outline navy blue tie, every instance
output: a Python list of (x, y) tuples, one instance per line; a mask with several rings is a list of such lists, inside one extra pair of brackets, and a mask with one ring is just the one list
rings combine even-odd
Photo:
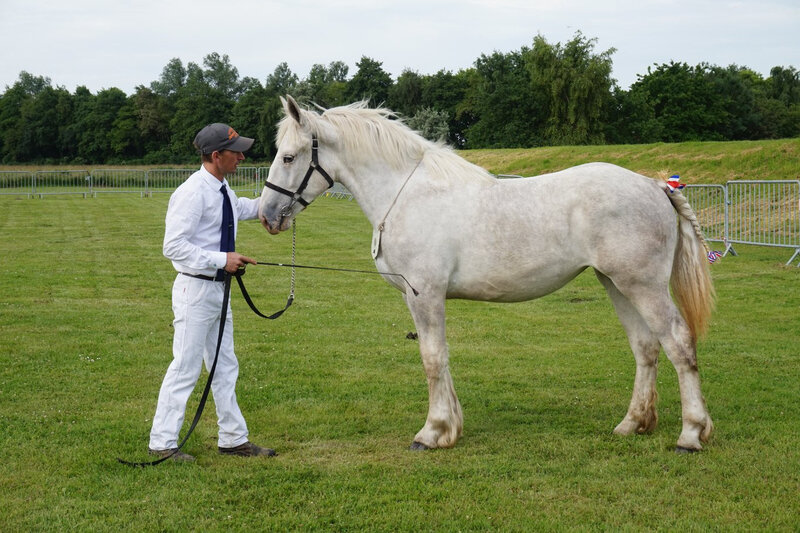
[[(223, 197), (222, 212), (220, 251), (225, 252), (231, 252), (235, 250), (234, 220), (232, 206), (225, 185), (221, 185), (220, 191)], [(224, 274), (224, 269), (219, 269), (215, 278), (222, 281)]]

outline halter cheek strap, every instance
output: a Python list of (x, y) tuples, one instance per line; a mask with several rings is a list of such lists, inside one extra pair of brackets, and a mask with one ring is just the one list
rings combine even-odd
[(290, 197), (292, 199), (289, 205), (284, 207), (282, 211), (288, 213), (296, 202), (305, 207), (311, 203), (302, 198), (302, 194), (306, 188), (314, 171), (319, 172), (327, 182), (330, 188), (334, 186), (334, 182), (330, 175), (319, 165), (318, 158), (318, 141), (316, 135), (312, 135), (312, 158), (307, 171), (299, 187), (295, 192), (291, 192), (266, 180), (265, 186), (277, 192)]

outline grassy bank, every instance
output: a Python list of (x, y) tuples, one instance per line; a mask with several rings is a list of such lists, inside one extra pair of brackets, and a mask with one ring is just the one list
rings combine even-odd
[[(427, 389), (416, 342), (405, 338), (414, 327), (398, 293), (376, 277), (298, 270), (296, 304), (276, 322), (254, 317), (237, 293), (233, 301), (241, 372), (237, 393), (254, 442), (276, 448), (281, 455), (271, 460), (244, 460), (217, 455), (214, 411), (211, 403), (186, 448), (198, 461), (137, 471), (117, 464), (114, 457), (143, 460), (160, 381), (170, 359), (172, 266), (160, 254), (167, 194), (144, 199), (133, 196), (20, 198), (0, 198), (0, 427), (0, 531), (328, 531), (743, 530), (796, 531), (800, 523), (800, 474), (797, 333), (800, 329), (800, 269), (782, 266), (787, 251), (747, 246), (713, 266), (719, 304), (708, 336), (697, 349), (704, 390), (717, 432), (702, 454), (676, 455), (673, 450), (681, 425), (676, 373), (662, 354), (659, 381), (659, 428), (652, 434), (619, 439), (610, 432), (628, 408), (635, 364), (610, 303), (592, 274), (586, 272), (561, 291), (534, 302), (506, 305), (456, 301), (448, 302), (448, 335), (454, 379), (465, 413), (464, 436), (454, 449), (414, 454), (406, 449), (426, 417)], [(298, 221), (298, 263), (373, 269), (369, 253), (371, 229), (354, 202), (320, 198)], [(263, 311), (281, 308), (290, 286), (287, 269), (249, 268), (246, 279), (251, 294)], [(261, 260), (288, 261), (291, 235), (269, 236), (256, 223), (244, 223), (236, 248)], [(197, 406), (199, 387), (188, 408)]]
[(580, 146), (525, 149), (474, 150), (461, 152), (466, 159), (497, 174), (511, 174), (530, 176), (551, 172), (593, 161), (600, 161), (613, 163), (650, 176), (679, 174), (684, 182), (693, 184), (720, 183), (735, 179), (766, 180), (785, 179), (800, 179), (800, 138), (768, 141), (712, 142), (701, 142), (666, 144), (602, 146)]

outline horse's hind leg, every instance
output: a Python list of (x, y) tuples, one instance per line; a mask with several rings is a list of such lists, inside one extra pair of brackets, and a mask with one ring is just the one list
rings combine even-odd
[(632, 290), (621, 287), (620, 291), (625, 294), (650, 329), (654, 333), (677, 372), (680, 390), (682, 413), (682, 431), (677, 443), (677, 451), (696, 451), (702, 449), (701, 441), (706, 442), (713, 429), (713, 423), (708, 412), (701, 390), (696, 353), (696, 342), (686, 322), (671, 298), (667, 287), (654, 282), (649, 284), (638, 283)]
[(450, 373), (448, 349), (445, 336), (445, 309), (444, 298), (437, 298), (418, 296), (406, 296), (406, 301), (417, 329), (420, 351), (427, 379), (429, 392), (429, 408), (425, 426), (416, 434), (411, 449), (446, 448), (454, 446), (461, 434), (463, 425), (463, 416)]
[(658, 397), (656, 383), (658, 360), (660, 349), (659, 339), (652, 332), (630, 301), (622, 294), (608, 277), (596, 271), (596, 275), (605, 288), (611, 300), (626, 333), (636, 361), (636, 370), (632, 396), (626, 416), (614, 429), (614, 433), (624, 435), (649, 432), (655, 429), (658, 419), (656, 407)]

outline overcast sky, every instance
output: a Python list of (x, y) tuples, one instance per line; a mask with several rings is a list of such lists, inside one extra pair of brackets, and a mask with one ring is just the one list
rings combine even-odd
[(748, 67), (767, 77), (773, 65), (800, 67), (800, 0), (372, 0), (52, 0), (0, 0), (0, 93), (15, 82), (22, 71), (51, 78), (53, 86), (63, 86), (71, 92), (83, 84), (93, 92), (114, 86), (131, 95), (137, 86), (157, 81), (165, 65), (173, 58), (200, 64), (208, 53), (227, 54), (241, 77), (250, 76), (263, 81), (283, 61), (302, 79), (315, 63), (345, 62), (355, 75), (357, 62), (364, 55), (378, 61), (394, 79), (406, 68), (428, 75), (443, 69), (454, 72), (470, 67), (481, 54), (508, 53), (530, 45), (539, 33), (551, 44), (568, 42), (578, 31), (596, 40), (596, 54), (614, 47), (612, 76), (626, 89), (650, 66), (675, 61), (694, 65), (705, 62), (721, 66), (735, 64)]

